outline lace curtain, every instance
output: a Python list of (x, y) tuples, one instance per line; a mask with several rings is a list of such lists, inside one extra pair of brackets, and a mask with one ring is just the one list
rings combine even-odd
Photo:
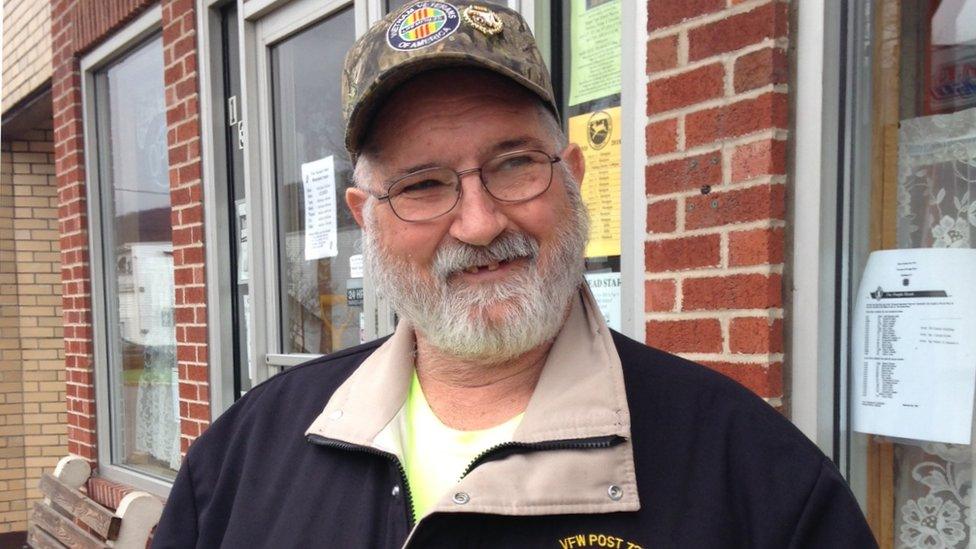
[[(976, 107), (949, 114), (920, 117), (900, 122), (899, 147), (897, 242), (899, 248), (939, 247), (974, 247), (976, 234)], [(976, 535), (972, 534), (976, 518), (973, 503), (974, 446), (898, 440), (895, 446), (895, 498), (896, 542), (899, 548), (923, 549), (976, 548)], [(959, 276), (972, 276), (976, 273), (959, 273)]]
[(136, 402), (135, 443), (135, 451), (147, 454), (167, 464), (175, 472), (181, 465), (179, 405), (176, 354), (174, 345), (159, 345), (147, 347), (145, 367), (139, 378)]

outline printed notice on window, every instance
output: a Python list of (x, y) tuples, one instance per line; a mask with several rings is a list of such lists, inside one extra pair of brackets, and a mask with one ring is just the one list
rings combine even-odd
[(364, 268), (364, 258), (363, 254), (354, 254), (349, 257), (350, 278), (363, 278)]
[(581, 195), (590, 215), (590, 238), (585, 253), (586, 257), (604, 257), (621, 255), (620, 233), (621, 137), (620, 107), (615, 107), (569, 118), (569, 139), (579, 145), (584, 155), (586, 170), (581, 189)]
[(572, 0), (571, 6), (570, 37), (570, 85), (568, 102), (570, 106), (620, 93), (621, 89), (621, 0)]
[(856, 431), (910, 439), (962, 444), (970, 444), (976, 373), (976, 287), (968, 273), (976, 272), (976, 250), (935, 248), (877, 251), (870, 255), (857, 295), (851, 335), (853, 427)]
[(305, 229), (304, 256), (306, 261), (338, 256), (337, 227), (337, 210), (334, 159), (331, 155), (321, 159), (302, 164), (301, 169), (304, 191), (305, 213)]
[(249, 257), (247, 213), (247, 205), (245, 199), (235, 201), (236, 209), (238, 233), (238, 256), (237, 260), (238, 268), (238, 284), (246, 284), (249, 280)]
[(621, 273), (586, 273), (585, 278), (595, 300), (598, 305), (608, 327), (618, 331), (621, 331)]

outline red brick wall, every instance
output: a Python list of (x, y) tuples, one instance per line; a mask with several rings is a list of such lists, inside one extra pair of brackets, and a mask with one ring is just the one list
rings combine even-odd
[(90, 498), (103, 504), (113, 509), (118, 507), (125, 495), (132, 491), (130, 487), (113, 482), (100, 477), (92, 476), (86, 481), (86, 490)]
[[(91, 321), (91, 300), (82, 120), (80, 57), (155, 3), (144, 0), (106, 0), (93, 3), (81, 0), (52, 0), (52, 23), (54, 68), (53, 89), (56, 167), (59, 188), (61, 241), (69, 435), (69, 451), (95, 462), (97, 457)], [(206, 344), (203, 231), (195, 15), (193, 0), (166, 0), (162, 2), (162, 20), (173, 231), (177, 346), (180, 378), (181, 419), (184, 451), (190, 440), (210, 423)]]
[(647, 342), (703, 363), (740, 381), (775, 406), (783, 406), (783, 260), (788, 112), (788, 3), (778, 0), (648, 0), (648, 106), (646, 187), (647, 199), (646, 284)]
[(181, 449), (185, 453), (191, 443), (210, 423), (207, 329), (202, 179), (196, 17), (194, 0), (165, 0), (162, 5), (165, 95), (166, 99), (174, 256), (175, 314), (180, 386)]

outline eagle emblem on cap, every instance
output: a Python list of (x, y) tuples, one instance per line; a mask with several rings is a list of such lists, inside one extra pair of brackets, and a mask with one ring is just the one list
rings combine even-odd
[(487, 36), (492, 36), (501, 32), (503, 28), (503, 23), (496, 13), (484, 6), (480, 6), (470, 5), (463, 10), (462, 17), (466, 23)]

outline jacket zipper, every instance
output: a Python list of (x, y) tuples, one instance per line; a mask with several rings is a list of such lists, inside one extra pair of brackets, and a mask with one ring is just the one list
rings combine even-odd
[(466, 477), (472, 470), (486, 461), (501, 450), (523, 450), (527, 451), (548, 450), (583, 449), (591, 449), (608, 448), (624, 441), (624, 438), (618, 435), (608, 435), (608, 436), (579, 439), (570, 439), (529, 443), (512, 441), (499, 444), (486, 450), (474, 458), (465, 469), (460, 478)]
[[(490, 459), (493, 455), (505, 450), (521, 450), (530, 451), (576, 449), (593, 449), (608, 448), (626, 440), (617, 434), (608, 436), (580, 439), (571, 439), (530, 443), (512, 441), (496, 445), (486, 450), (474, 458), (461, 475), (461, 480), (475, 468)], [(359, 452), (379, 456), (389, 460), (395, 465), (399, 473), (405, 496), (406, 512), (409, 527), (412, 532), (415, 525), (413, 501), (405, 471), (399, 459), (393, 454), (370, 447), (355, 444), (311, 434), (307, 436), (307, 440), (311, 443), (319, 446), (342, 450)]]
[(413, 502), (405, 470), (398, 457), (393, 454), (376, 449), (371, 447), (353, 444), (338, 440), (323, 437), (319, 435), (309, 434), (306, 439), (311, 443), (319, 446), (349, 451), (360, 452), (378, 456), (388, 459), (395, 465), (399, 473), (404, 492), (404, 499), (406, 506), (406, 510), (408, 525), (411, 530), (414, 526), (414, 509)]

